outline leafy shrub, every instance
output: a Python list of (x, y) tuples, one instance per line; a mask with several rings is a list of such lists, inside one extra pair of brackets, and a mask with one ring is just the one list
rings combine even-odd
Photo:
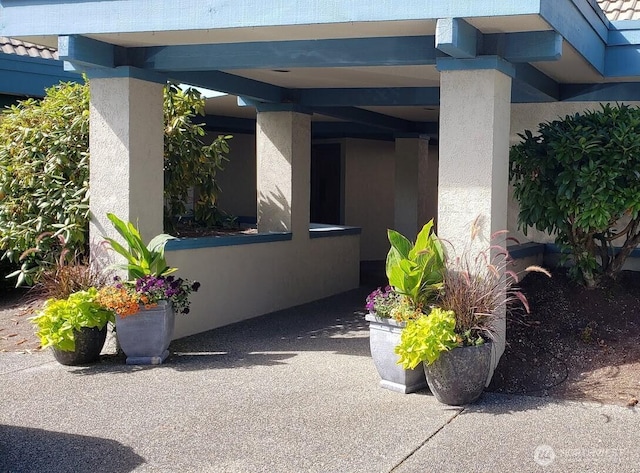
[[(4, 251), (2, 257), (22, 266), (11, 275), (18, 276), (17, 285), (33, 283), (46, 266), (56, 264), (64, 248), (81, 257), (88, 254), (89, 188), (89, 84), (64, 83), (47, 90), (46, 98), (39, 100), (29, 99), (7, 109), (0, 118), (0, 250)], [(214, 209), (219, 189), (215, 179), (229, 151), (227, 141), (231, 136), (219, 136), (208, 146), (202, 139), (205, 134), (203, 127), (195, 123), (196, 117), (204, 114), (204, 101), (198, 92), (192, 89), (184, 91), (173, 85), (165, 87), (164, 101), (165, 117), (165, 224), (170, 227), (179, 216), (185, 213), (185, 201), (190, 187), (197, 186), (199, 198), (195, 205), (195, 220), (207, 226), (214, 222), (219, 213)], [(64, 245), (59, 244), (58, 236), (63, 236)]]
[[(520, 204), (519, 225), (525, 234), (528, 226), (556, 235), (556, 243), (571, 255), (574, 264), (569, 271), (572, 277), (591, 287), (598, 285), (602, 277), (614, 277), (620, 272), (627, 257), (640, 242), (640, 108), (623, 105), (603, 105), (599, 111), (591, 111), (540, 124), (535, 137), (529, 129), (519, 136), (524, 140), (510, 149), (510, 178), (514, 186), (516, 198)], [(620, 251), (615, 251), (614, 242), (620, 238), (623, 242)]]

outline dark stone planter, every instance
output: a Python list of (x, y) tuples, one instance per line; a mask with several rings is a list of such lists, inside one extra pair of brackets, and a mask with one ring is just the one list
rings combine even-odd
[(461, 347), (448, 351), (442, 352), (439, 358), (431, 365), (424, 364), (424, 369), (429, 387), (431, 391), (439, 402), (449, 405), (457, 406), (471, 403), (478, 399), (483, 392), (489, 373), (491, 365), (491, 342), (479, 346), (469, 347)]
[(406, 370), (397, 364), (398, 358), (394, 351), (395, 347), (400, 341), (400, 335), (405, 323), (399, 323), (392, 319), (377, 318), (374, 314), (369, 314), (364, 318), (370, 322), (370, 349), (374, 364), (381, 378), (380, 386), (387, 389), (403, 393), (409, 393), (424, 389), (427, 385), (422, 363), (412, 370)]
[(103, 329), (82, 327), (79, 331), (75, 331), (74, 335), (75, 339), (75, 351), (63, 351), (54, 347), (52, 348), (55, 359), (61, 364), (72, 366), (89, 364), (97, 361), (104, 345), (107, 332), (107, 325)]

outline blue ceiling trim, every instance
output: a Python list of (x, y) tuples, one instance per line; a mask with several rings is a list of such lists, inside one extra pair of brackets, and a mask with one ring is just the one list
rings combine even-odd
[(517, 64), (514, 66), (516, 71), (515, 82), (516, 87), (532, 97), (537, 97), (539, 101), (547, 102), (548, 101), (556, 101), (560, 99), (560, 90), (558, 82), (552, 79), (534, 67), (528, 64)]
[(295, 89), (290, 92), (291, 98), (300, 104), (313, 107), (318, 106), (431, 106), (439, 104), (439, 87), (401, 87), (399, 88), (346, 88), (324, 89)]
[(563, 40), (562, 36), (554, 31), (541, 31), (537, 32), (530, 32), (491, 34), (482, 36), (482, 46), (480, 49), (481, 55), (488, 55), (499, 56), (510, 62), (515, 63), (550, 61), (555, 61), (560, 59), (562, 55)]
[(23, 96), (36, 97), (44, 97), (45, 89), (63, 82), (72, 82), (83, 81), (80, 75), (64, 71), (62, 62), (57, 60), (14, 55), (15, 54), (0, 54), (0, 93)]
[(636, 26), (632, 27), (626, 24), (624, 28), (614, 28), (609, 31), (607, 46), (623, 46), (627, 45), (640, 44), (640, 21), (627, 21), (627, 23), (632, 23)]
[(591, 101), (595, 102), (604, 101), (640, 101), (640, 83), (636, 82), (615, 82), (617, 83), (593, 84), (562, 84), (560, 87), (562, 101)]
[(185, 71), (183, 72), (173, 72), (167, 73), (170, 79), (175, 81), (239, 96), (244, 96), (254, 100), (266, 102), (280, 102), (286, 100), (286, 94), (287, 90), (277, 86), (219, 71)]
[(163, 71), (181, 71), (251, 69), (281, 69), (309, 67), (393, 66), (434, 64), (437, 54), (433, 36), (414, 36), (412, 37), (391, 37), (260, 42), (188, 45), (141, 48), (130, 48), (129, 63), (142, 68)]
[(85, 71), (89, 79), (121, 78), (132, 78), (154, 83), (167, 84), (167, 76), (158, 73), (129, 66), (120, 66), (112, 69), (103, 68), (87, 69)]
[(347, 2), (332, 2), (329, 7), (326, 0), (298, 0), (295, 4), (285, 2), (275, 4), (261, 0), (215, 2), (196, 0), (155, 0), (152, 8), (148, 0), (13, 0), (2, 0), (3, 16), (0, 34), (7, 36), (50, 35), (62, 35), (84, 33), (144, 32), (157, 31), (206, 30), (232, 28), (248, 28), (293, 25), (314, 25), (319, 24), (414, 20), (432, 20), (440, 18), (464, 18), (539, 14), (541, 0), (480, 1), (422, 0), (405, 0), (401, 2), (393, 0), (351, 0)]
[(497, 70), (512, 77), (515, 77), (516, 70), (512, 64), (497, 56), (484, 56), (472, 59), (442, 58), (438, 58), (437, 63), (437, 70), (442, 71), (479, 70), (486, 70), (490, 69)]
[(437, 19), (435, 40), (436, 44), (436, 48), (452, 57), (468, 59), (476, 57), (479, 31), (462, 19), (456, 18)]
[(556, 31), (562, 35), (599, 73), (603, 74), (605, 69), (605, 45), (608, 35), (608, 26), (585, 0), (540, 0), (540, 14), (552, 27)]

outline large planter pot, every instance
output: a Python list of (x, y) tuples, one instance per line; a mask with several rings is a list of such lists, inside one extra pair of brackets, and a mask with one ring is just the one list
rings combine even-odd
[(173, 335), (175, 316), (171, 303), (167, 301), (159, 301), (157, 306), (147, 309), (143, 308), (137, 313), (124, 317), (116, 316), (116, 334), (121, 348), (127, 356), (126, 363), (132, 365), (159, 365), (169, 356), (168, 347)]
[(75, 347), (75, 351), (63, 351), (53, 347), (52, 350), (55, 358), (60, 364), (72, 366), (89, 364), (97, 361), (104, 345), (107, 332), (107, 325), (103, 329), (83, 327), (78, 331), (74, 331)]
[(421, 365), (411, 370), (406, 370), (397, 364), (398, 358), (394, 351), (400, 340), (400, 335), (405, 323), (399, 323), (392, 319), (380, 318), (370, 313), (364, 318), (370, 322), (370, 349), (374, 364), (381, 378), (380, 387), (403, 393), (411, 393), (427, 387), (424, 371)]
[(479, 398), (483, 391), (487, 380), (491, 364), (491, 342), (479, 346), (467, 347), (461, 347), (448, 351), (442, 352), (437, 360), (430, 365), (424, 364), (424, 369), (429, 387), (437, 400), (444, 404), (456, 406), (472, 403)]

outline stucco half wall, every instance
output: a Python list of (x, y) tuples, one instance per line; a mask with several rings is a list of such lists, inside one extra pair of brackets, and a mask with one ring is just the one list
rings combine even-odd
[(179, 275), (203, 282), (201, 289), (192, 295), (191, 314), (176, 317), (174, 339), (202, 332), (243, 320), (326, 297), (359, 287), (359, 235), (347, 235), (236, 245), (181, 249), (168, 249), (167, 254), (168, 264), (179, 268)]

